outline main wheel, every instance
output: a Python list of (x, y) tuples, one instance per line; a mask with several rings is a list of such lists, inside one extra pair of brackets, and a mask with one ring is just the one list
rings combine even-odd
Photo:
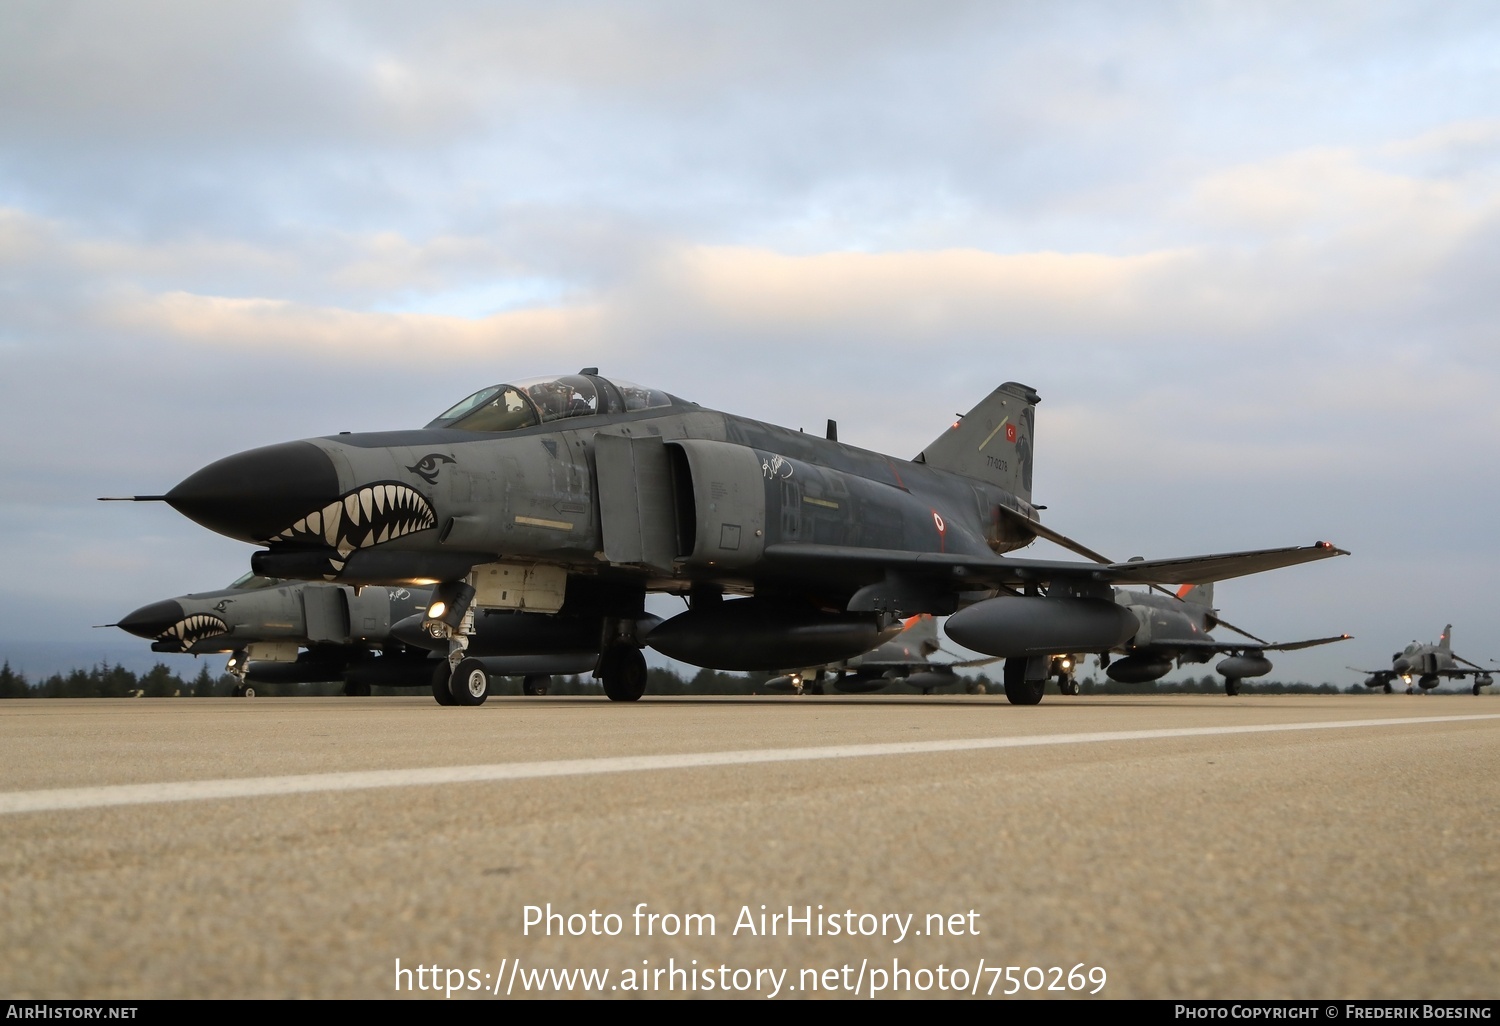
[(1389, 694), (1393, 693), (1393, 687), (1391, 683), (1387, 682), (1384, 685), (1384, 693)]
[(1226, 678), (1225, 683), (1225, 689), (1226, 695), (1233, 697), (1238, 695), (1240, 690), (1239, 685), (1239, 680), (1235, 678)]
[(1481, 688), (1485, 686), (1477, 683), (1473, 685), (1472, 691), (1473, 695), (1478, 696), (1481, 694)]
[(525, 696), (544, 696), (548, 694), (551, 680), (550, 675), (540, 674), (534, 674), (523, 677), (522, 691)]
[(1039, 704), (1043, 697), (1046, 681), (1027, 681), (1024, 676), (1028, 660), (1023, 657), (1012, 657), (1005, 661), (1003, 672), (1004, 689), (1008, 700), (1011, 704), (1024, 705), (1032, 705)]
[(601, 655), (599, 673), (606, 696), (612, 701), (638, 701), (645, 692), (647, 672), (644, 656), (639, 649), (625, 646), (613, 646)]
[(481, 661), (473, 657), (463, 659), (454, 670), (449, 679), (449, 688), (456, 705), (477, 706), (487, 699), (489, 687), (489, 675)]
[(345, 695), (351, 697), (368, 697), (371, 693), (371, 686), (367, 683), (362, 682), (346, 681), (343, 690)]

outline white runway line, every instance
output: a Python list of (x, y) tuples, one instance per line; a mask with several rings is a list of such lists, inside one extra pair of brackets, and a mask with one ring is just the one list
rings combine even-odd
[(1357, 729), (1500, 719), (1500, 714), (1375, 719), (1308, 723), (1144, 730), (813, 747), (710, 752), (669, 755), (617, 757), (392, 770), (382, 770), (6, 792), (0, 792), (0, 814), (86, 809), (114, 806), (493, 781), (786, 762), (939, 753), (961, 751), (1316, 730)]

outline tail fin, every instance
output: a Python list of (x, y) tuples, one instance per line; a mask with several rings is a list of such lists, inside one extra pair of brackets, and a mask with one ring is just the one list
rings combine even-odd
[(1033, 388), (1013, 382), (1007, 382), (996, 389), (917, 456), (915, 461), (1005, 488), (1027, 503), (1031, 501), (1034, 418), (1034, 409), (1040, 398)]
[(1451, 635), (1452, 625), (1448, 623), (1445, 627), (1440, 637), (1438, 647), (1442, 651), (1447, 652), (1451, 652)]
[(904, 621), (900, 640), (920, 652), (921, 656), (929, 656), (941, 649), (936, 622), (932, 615), (923, 613), (909, 618)]
[(1211, 610), (1213, 606), (1213, 597), (1214, 585), (1212, 581), (1204, 584), (1184, 584), (1177, 590), (1177, 597), (1186, 604), (1205, 608)]

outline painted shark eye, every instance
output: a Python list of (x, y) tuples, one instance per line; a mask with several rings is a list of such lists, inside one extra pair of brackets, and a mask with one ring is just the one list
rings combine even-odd
[(441, 465), (446, 463), (450, 464), (456, 462), (453, 458), (441, 453), (431, 453), (424, 455), (416, 464), (405, 468), (424, 479), (430, 484), (435, 483)]

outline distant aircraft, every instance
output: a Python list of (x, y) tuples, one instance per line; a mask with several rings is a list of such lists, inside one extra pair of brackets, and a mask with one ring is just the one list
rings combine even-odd
[(1407, 695), (1436, 688), (1442, 678), (1460, 679), (1473, 676), (1472, 692), (1476, 697), (1483, 688), (1493, 684), (1492, 674), (1497, 668), (1486, 668), (1454, 654), (1451, 649), (1452, 624), (1447, 624), (1436, 644), (1425, 644), (1412, 641), (1403, 651), (1392, 656), (1392, 668), (1388, 670), (1367, 670), (1349, 667), (1353, 671), (1371, 675), (1363, 683), (1370, 688), (1383, 688), (1386, 693), (1393, 692), (1393, 681), (1399, 677), (1406, 686)]
[(225, 670), (236, 678), (235, 696), (254, 697), (254, 683), (303, 683), (343, 681), (346, 695), (370, 695), (372, 686), (431, 687), (439, 704), (477, 704), (487, 697), (489, 675), (523, 676), (523, 694), (546, 695), (552, 673), (588, 673), (597, 658), (597, 639), (540, 637), (534, 623), (516, 621), (515, 614), (480, 617), (473, 648), (483, 659), (484, 681), (465, 681), (464, 695), (454, 696), (445, 659), (433, 657), (431, 640), (409, 635), (413, 621), (418, 625), (430, 599), (430, 588), (368, 586), (357, 589), (342, 585), (270, 579), (249, 573), (225, 589), (179, 596), (140, 607), (113, 625), (152, 642), (152, 652), (199, 654), (231, 653)]
[[(1220, 620), (1213, 606), (1213, 584), (1183, 585), (1174, 595), (1117, 588), (1115, 601), (1134, 614), (1140, 626), (1133, 636), (1115, 651), (1123, 654), (1123, 658), (1112, 660), (1109, 654), (1100, 655), (1100, 664), (1111, 679), (1125, 683), (1141, 683), (1161, 678), (1174, 667), (1189, 663), (1206, 663), (1213, 655), (1227, 655), (1214, 668), (1225, 680), (1226, 695), (1238, 695), (1242, 679), (1261, 676), (1272, 670), (1272, 664), (1263, 654), (1269, 651), (1291, 651), (1350, 639), (1350, 634), (1286, 643), (1268, 643)], [(1245, 635), (1250, 641), (1233, 642), (1216, 640), (1207, 633), (1220, 626)]]
[(928, 696), (939, 690), (962, 690), (971, 693), (983, 693), (983, 684), (967, 680), (957, 673), (957, 669), (987, 665), (996, 661), (996, 657), (973, 660), (934, 661), (931, 657), (943, 651), (934, 617), (929, 614), (920, 614), (906, 620), (900, 635), (862, 655), (818, 667), (804, 669), (768, 680), (765, 686), (774, 690), (790, 690), (798, 693), (824, 694), (828, 688), (844, 693), (867, 694), (895, 685), (909, 686)]
[[(163, 501), (208, 529), (266, 548), (252, 556), (252, 569), (267, 576), (354, 585), (435, 586), (422, 627), (445, 642), (455, 695), (474, 672), (468, 651), (478, 609), (502, 609), (590, 618), (601, 645), (595, 672), (610, 700), (636, 701), (646, 689), (644, 644), (685, 663), (725, 670), (771, 670), (851, 659), (894, 637), (904, 616), (958, 611), (981, 646), (948, 634), (973, 650), (1006, 658), (1006, 694), (1016, 704), (1038, 702), (1055, 651), (1106, 651), (1133, 635), (1137, 620), (1113, 602), (1111, 584), (1176, 584), (1220, 580), (1345, 554), (1331, 544), (1101, 565), (1003, 556), (1040, 538), (1054, 539), (1031, 502), (1035, 390), (1013, 382), (999, 386), (910, 461), (840, 444), (832, 421), (823, 437), (702, 408), (665, 392), (606, 377), (590, 366), (576, 374), (491, 385), (462, 400), (422, 429), (330, 435), (230, 455), (193, 473), (165, 494), (132, 498)], [(686, 595), (689, 609), (641, 634), (647, 592)], [(900, 391), (903, 405), (920, 394), (913, 385)]]

